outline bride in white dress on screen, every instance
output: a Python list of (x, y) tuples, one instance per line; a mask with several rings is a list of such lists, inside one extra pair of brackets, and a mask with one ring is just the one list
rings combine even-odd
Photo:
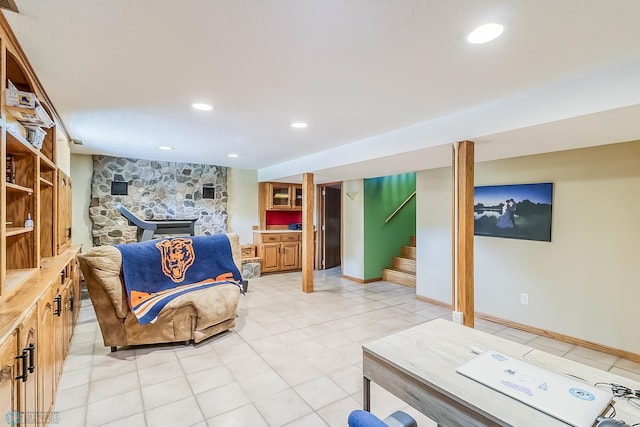
[(499, 228), (514, 228), (515, 225), (514, 220), (514, 216), (516, 209), (516, 205), (514, 199), (508, 199), (503, 206), (503, 210), (502, 213), (498, 219), (496, 225)]

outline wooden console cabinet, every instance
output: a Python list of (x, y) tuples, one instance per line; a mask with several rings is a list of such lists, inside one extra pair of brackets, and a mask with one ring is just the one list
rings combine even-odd
[(254, 244), (257, 249), (257, 255), (261, 261), (261, 272), (264, 273), (296, 270), (301, 268), (301, 231), (284, 231), (280, 232), (264, 231), (254, 231)]
[(53, 410), (57, 386), (61, 376), (64, 360), (68, 353), (74, 325), (79, 311), (80, 274), (76, 257), (81, 247), (72, 245), (60, 255), (43, 260), (41, 269), (36, 273), (18, 290), (5, 299), (0, 307), (0, 410), (4, 416), (10, 412), (16, 416), (22, 417), (22, 425), (33, 426), (46, 425), (49, 416)]

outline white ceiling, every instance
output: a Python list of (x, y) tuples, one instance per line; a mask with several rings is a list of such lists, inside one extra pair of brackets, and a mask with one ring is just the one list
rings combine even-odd
[[(317, 173), (316, 183), (382, 175), (449, 165), (451, 142), (464, 139), (477, 140), (476, 159), (485, 160), (640, 139), (640, 0), (232, 0), (102, 0), (15, 0), (21, 14), (4, 13), (72, 137), (83, 141), (84, 146), (72, 146), (72, 152), (213, 164), (258, 170), (260, 180), (293, 179), (303, 172)], [(471, 45), (464, 38), (475, 26), (493, 21), (505, 24), (504, 36), (487, 45)], [(206, 101), (214, 106), (212, 113), (191, 110), (191, 102)], [(291, 121), (308, 121), (308, 129), (290, 129)], [(173, 146), (173, 152), (159, 151), (159, 145)], [(233, 151), (239, 158), (226, 157)]]

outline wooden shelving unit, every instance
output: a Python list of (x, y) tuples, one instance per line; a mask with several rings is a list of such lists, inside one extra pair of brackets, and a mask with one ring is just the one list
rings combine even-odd
[(21, 186), (13, 183), (6, 182), (6, 191), (9, 192), (23, 192), (29, 194), (33, 194), (33, 189), (28, 187)]
[[(80, 274), (76, 257), (81, 247), (71, 245), (71, 181), (57, 166), (57, 138), (69, 141), (68, 136), (55, 110), (1, 12), (0, 15), (0, 175), (4, 175), (0, 183), (0, 374), (0, 414), (37, 414), (38, 423), (25, 422), (20, 425), (47, 425), (54, 406), (56, 391), (80, 306)], [(37, 148), (27, 140), (19, 120), (25, 121), (26, 116), (19, 116), (20, 109), (7, 107), (6, 90), (10, 82), (20, 91), (34, 93), (45, 111), (55, 122), (51, 127), (43, 126), (44, 138)], [(24, 354), (28, 354), (28, 364), (33, 367), (26, 375)], [(30, 214), (34, 227), (25, 227), (25, 221)]]
[(40, 177), (40, 184), (45, 186), (52, 187), (54, 186), (53, 182), (50, 181), (42, 177)]
[(12, 236), (16, 236), (25, 233), (29, 233), (33, 231), (33, 227), (7, 227), (7, 231), (6, 234), (8, 237)]
[[(0, 171), (4, 176), (0, 185), (0, 301), (29, 280), (29, 272), (40, 268), (44, 259), (55, 256), (69, 246), (70, 240), (65, 237), (64, 242), (59, 242), (59, 237), (70, 235), (70, 231), (58, 232), (70, 229), (70, 215), (66, 215), (71, 195), (64, 194), (64, 215), (59, 215), (58, 210), (60, 172), (56, 164), (56, 142), (61, 131), (68, 138), (50, 101), (4, 18), (0, 15), (0, 105), (0, 155), (2, 159)], [(10, 81), (17, 90), (34, 93), (47, 114), (55, 120), (51, 128), (40, 127), (46, 133), (42, 144), (38, 149), (27, 140), (19, 117), (14, 115), (19, 109), (6, 105), (6, 91)], [(34, 227), (28, 228), (23, 226), (29, 214), (34, 222)], [(65, 175), (65, 182), (70, 189), (70, 180)], [(10, 165), (11, 173), (7, 175), (7, 169)], [(64, 224), (58, 222), (59, 217), (64, 220)]]

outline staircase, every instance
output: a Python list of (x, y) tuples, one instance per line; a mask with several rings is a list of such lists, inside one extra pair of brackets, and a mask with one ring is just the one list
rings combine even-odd
[(393, 257), (391, 268), (384, 268), (382, 275), (382, 280), (398, 284), (409, 287), (416, 287), (416, 236), (411, 236), (409, 245), (406, 245), (401, 248), (401, 256), (397, 257)]

